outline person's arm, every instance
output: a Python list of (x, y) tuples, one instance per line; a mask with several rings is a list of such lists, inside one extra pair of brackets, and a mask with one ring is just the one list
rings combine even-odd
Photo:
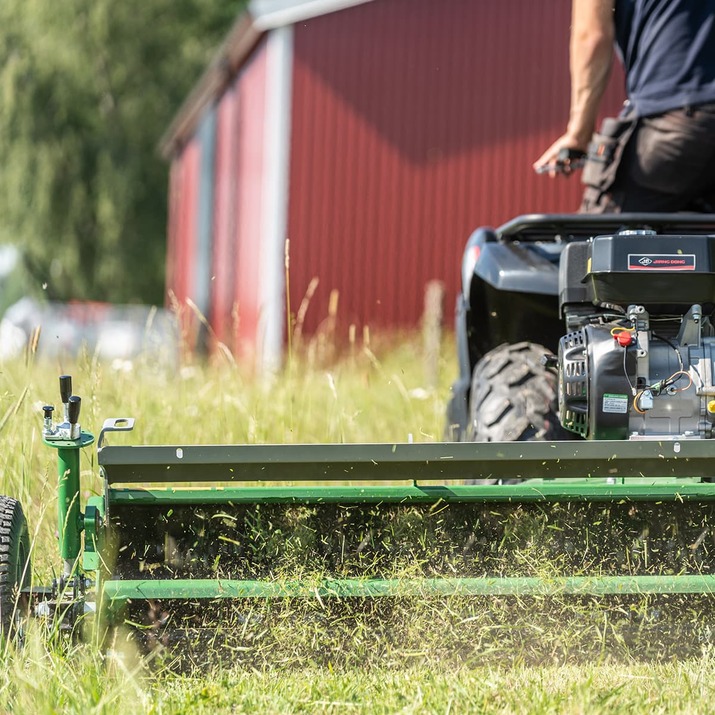
[(557, 156), (561, 149), (586, 151), (595, 128), (600, 102), (609, 80), (612, 63), (615, 34), (614, 17), (615, 0), (573, 0), (570, 51), (571, 94), (570, 113), (566, 131), (533, 165), (537, 170), (543, 167), (554, 167), (550, 174), (555, 175)]

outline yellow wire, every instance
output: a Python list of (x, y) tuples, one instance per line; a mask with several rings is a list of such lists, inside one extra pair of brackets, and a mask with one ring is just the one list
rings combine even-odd
[(622, 332), (627, 332), (634, 333), (635, 329), (634, 328), (630, 328), (618, 326), (615, 327), (610, 330), (610, 334), (614, 337), (618, 334)]
[(642, 389), (641, 391), (637, 393), (635, 397), (634, 396), (633, 406), (636, 411), (637, 412), (644, 415), (646, 412), (638, 407), (638, 402), (640, 398), (644, 391)]

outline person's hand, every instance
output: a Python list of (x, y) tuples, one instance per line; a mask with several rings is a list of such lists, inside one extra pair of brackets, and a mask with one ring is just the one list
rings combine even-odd
[(552, 179), (558, 174), (569, 177), (577, 168), (582, 168), (588, 145), (578, 141), (570, 134), (565, 134), (550, 146), (547, 150), (532, 166), (537, 173), (547, 173)]

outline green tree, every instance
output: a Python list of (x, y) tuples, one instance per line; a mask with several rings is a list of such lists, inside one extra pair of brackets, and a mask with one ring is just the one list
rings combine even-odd
[(158, 140), (240, 10), (241, 0), (61, 0), (1, 0), (0, 5), (0, 242), (15, 244), (21, 250), (26, 268), (38, 286), (44, 285), (49, 298), (159, 302), (163, 301), (166, 223), (167, 166), (157, 153)]

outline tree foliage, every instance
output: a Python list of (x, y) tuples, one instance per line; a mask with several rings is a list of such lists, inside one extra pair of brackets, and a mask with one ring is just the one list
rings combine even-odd
[(167, 166), (156, 149), (159, 139), (240, 10), (241, 0), (61, 0), (2, 0), (0, 8), (0, 242), (17, 244), (35, 284), (44, 285), (50, 298), (161, 302), (163, 298), (166, 225)]

